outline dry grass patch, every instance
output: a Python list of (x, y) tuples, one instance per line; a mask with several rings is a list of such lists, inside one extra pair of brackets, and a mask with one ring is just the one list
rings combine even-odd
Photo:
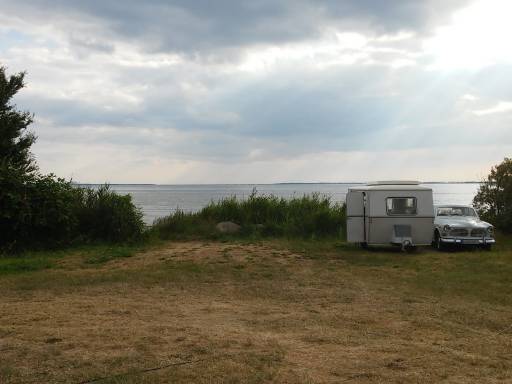
[[(510, 300), (496, 295), (475, 295), (472, 290), (447, 293), (431, 283), (429, 277), (440, 279), (439, 285), (450, 286), (453, 275), (451, 264), (461, 264), (464, 256), (471, 265), (476, 254), (461, 253), (442, 259), (438, 253), (425, 251), (412, 257), (384, 252), (369, 253), (331, 244), (293, 243), (267, 243), (261, 244), (182, 242), (144, 251), (129, 257), (117, 257), (99, 264), (89, 264), (85, 255), (75, 255), (57, 262), (61, 267), (42, 271), (4, 276), (0, 279), (0, 383), (76, 383), (102, 378), (98, 383), (250, 383), (429, 382), (506, 382), (511, 374), (512, 307)], [(494, 268), (481, 270), (481, 277), (487, 278)], [(507, 259), (499, 250), (497, 263)]]

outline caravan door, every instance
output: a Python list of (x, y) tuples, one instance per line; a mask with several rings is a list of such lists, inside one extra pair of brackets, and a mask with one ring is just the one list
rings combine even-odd
[(365, 198), (366, 192), (361, 190), (349, 190), (346, 197), (347, 219), (347, 242), (361, 243), (366, 242), (365, 235), (365, 220), (364, 216), (365, 212)]

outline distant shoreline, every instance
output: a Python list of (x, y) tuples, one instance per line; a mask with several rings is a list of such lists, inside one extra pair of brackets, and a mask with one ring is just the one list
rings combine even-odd
[[(245, 186), (258, 185), (359, 185), (366, 184), (366, 182), (289, 182), (267, 183), (189, 183), (191, 184), (183, 183), (169, 184), (147, 183), (89, 183), (71, 182), (75, 185), (86, 186), (97, 186), (107, 184), (113, 186), (221, 186), (234, 186), (241, 185)], [(425, 182), (421, 182), (421, 184), (480, 184), (482, 181), (427, 181)]]

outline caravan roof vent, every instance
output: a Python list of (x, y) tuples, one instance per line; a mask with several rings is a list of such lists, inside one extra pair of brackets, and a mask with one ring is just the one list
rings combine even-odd
[(382, 181), (368, 182), (367, 184), (368, 186), (385, 185), (419, 185), (420, 183), (419, 181), (415, 181), (405, 180), (407, 181), (401, 180), (394, 180), (392, 181)]

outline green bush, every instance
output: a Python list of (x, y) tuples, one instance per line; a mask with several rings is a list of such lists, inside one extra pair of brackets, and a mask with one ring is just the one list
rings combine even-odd
[(103, 186), (96, 190), (79, 188), (69, 182), (51, 175), (21, 175), (0, 167), (0, 230), (2, 235), (0, 239), (0, 251), (7, 253), (27, 249), (56, 248), (74, 243), (103, 241), (112, 242), (133, 242), (141, 239), (144, 229), (141, 212), (133, 205), (130, 196), (121, 196), (109, 190), (108, 186)]
[(77, 235), (78, 218), (76, 212), (80, 205), (80, 199), (81, 195), (80, 191), (73, 187), (70, 182), (57, 178), (53, 175), (36, 176), (33, 181), (26, 184), (26, 196), (28, 203), (29, 215), (30, 219), (22, 229), (25, 240), (25, 244), (33, 244), (39, 247), (56, 247), (70, 243)]
[(90, 188), (81, 190), (81, 200), (77, 211), (78, 228), (81, 235), (90, 240), (99, 240), (111, 242), (127, 242), (140, 240), (144, 229), (144, 224), (140, 210), (134, 206), (130, 195), (120, 195), (111, 190), (108, 185), (104, 185), (95, 190)]
[(476, 196), (474, 197), (473, 204), (483, 219), (490, 222), (503, 232), (508, 233), (512, 233), (512, 158), (505, 158), (502, 163), (492, 167), (487, 179), (481, 183)]
[(224, 221), (231, 221), (241, 225), (240, 236), (279, 236), (311, 238), (315, 237), (338, 236), (342, 233), (342, 228), (345, 222), (345, 204), (332, 204), (329, 198), (316, 194), (290, 199), (280, 198), (273, 195), (258, 195), (254, 191), (247, 200), (243, 200), (232, 197), (221, 200), (217, 202), (212, 202), (197, 213), (187, 213), (180, 211), (161, 219), (156, 220), (151, 231), (161, 238), (171, 238), (187, 236), (216, 236), (215, 224)]
[(77, 221), (76, 210), (80, 203), (80, 192), (69, 183), (52, 175), (43, 176), (39, 175), (21, 175), (3, 166), (0, 170), (0, 230), (2, 234), (0, 241), (0, 248), (7, 250), (13, 250), (34, 247), (55, 247), (69, 242), (76, 234)]

